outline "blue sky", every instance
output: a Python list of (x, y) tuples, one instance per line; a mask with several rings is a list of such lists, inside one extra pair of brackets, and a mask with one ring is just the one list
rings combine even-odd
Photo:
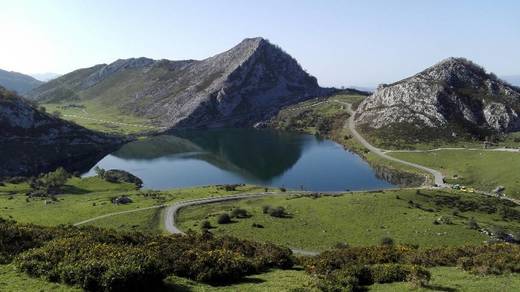
[(318, 78), (322, 86), (371, 86), (401, 79), (417, 72), (449, 56), (465, 56), (499, 75), (520, 74), (520, 1), (450, 1), (446, 0), (400, 1), (279, 0), (247, 1), (232, 0), (152, 1), (20, 1), (0, 0), (0, 34), (2, 41), (0, 48), (0, 68), (27, 73), (55, 72), (66, 73), (75, 69), (113, 61), (119, 58), (144, 56), (159, 59), (201, 59), (228, 49), (247, 37), (261, 36), (280, 46), (298, 60), (306, 70)]

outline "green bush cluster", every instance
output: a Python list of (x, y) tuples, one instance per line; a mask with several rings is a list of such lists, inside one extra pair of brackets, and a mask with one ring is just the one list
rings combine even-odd
[(138, 177), (126, 171), (116, 169), (106, 170), (97, 166), (93, 169), (96, 172), (97, 176), (109, 182), (114, 183), (131, 183), (135, 184), (136, 188), (140, 189), (143, 185), (143, 181)]
[(28, 181), (29, 185), (31, 189), (27, 194), (28, 196), (33, 197), (44, 197), (50, 195), (58, 194), (62, 193), (64, 185), (71, 176), (64, 168), (60, 167), (54, 171), (43, 174), (37, 177), (31, 177)]
[[(466, 267), (470, 265), (465, 258), (477, 258), (482, 257), (482, 261), (475, 261), (474, 265), (478, 270), (478, 266), (484, 267), (485, 265), (496, 266), (502, 263), (508, 263), (513, 259), (520, 259), (520, 246), (518, 245), (503, 243), (493, 244), (478, 246), (444, 247), (439, 247), (420, 249), (416, 247), (403, 245), (389, 246), (351, 247), (331, 250), (323, 252), (318, 256), (307, 260), (304, 264), (307, 271), (312, 274), (327, 274), (339, 269), (354, 265), (364, 265), (387, 264), (392, 263), (418, 265), (426, 267), (445, 266), (460, 266), (462, 262), (466, 263)], [(513, 268), (504, 268), (503, 271), (518, 272)], [(488, 259), (488, 262), (484, 262), (484, 259)], [(493, 257), (497, 260), (492, 262)]]
[(425, 267), (444, 266), (457, 266), (472, 273), (487, 274), (520, 273), (520, 246), (506, 243), (479, 246), (443, 247), (420, 249), (412, 246), (400, 245), (391, 246), (387, 245), (364, 247), (348, 247), (326, 251), (315, 257), (301, 259), (301, 263), (307, 272), (315, 276), (318, 288), (324, 291), (352, 291), (357, 290), (362, 286), (370, 285), (374, 283), (384, 283), (408, 281), (417, 286), (425, 285), (430, 280), (430, 274)]
[(222, 213), (224, 214), (220, 214), (217, 218), (217, 223), (220, 224), (226, 224), (231, 223), (231, 218), (228, 213)]
[(161, 235), (147, 235), (135, 232), (131, 233), (88, 227), (79, 228), (70, 226), (52, 227), (43, 227), (26, 224), (18, 224), (12, 221), (0, 220), (0, 258), (5, 263), (13, 261), (16, 267), (27, 274), (77, 286), (87, 290), (102, 291), (134, 291), (161, 285), (164, 278), (170, 275), (174, 275), (208, 283), (217, 283), (237, 281), (247, 275), (260, 272), (272, 268), (290, 268), (294, 264), (291, 250), (273, 245), (253, 242), (230, 237), (216, 237), (209, 233), (165, 236)]
[(233, 209), (230, 215), (233, 218), (246, 218), (250, 217), (250, 215), (247, 211), (247, 210), (239, 208), (234, 208), (236, 209)]
[(285, 209), (285, 208), (281, 206), (275, 207), (268, 206), (264, 206), (262, 207), (262, 211), (264, 214), (268, 214), (273, 217), (280, 218), (284, 218), (289, 217), (289, 215)]
[(367, 266), (358, 265), (346, 267), (318, 277), (317, 285), (320, 290), (325, 291), (355, 291), (362, 290), (361, 287), (371, 285), (375, 283), (386, 283), (412, 281), (418, 285), (424, 285), (431, 279), (431, 274), (425, 268), (415, 265), (393, 264), (375, 264), (377, 265)]

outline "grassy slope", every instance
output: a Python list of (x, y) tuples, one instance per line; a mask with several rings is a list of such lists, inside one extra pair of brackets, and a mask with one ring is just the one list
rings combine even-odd
[[(227, 192), (214, 186), (185, 189), (175, 189), (161, 193), (160, 198), (142, 196), (142, 192), (136, 191), (134, 186), (130, 184), (113, 184), (94, 177), (83, 179), (73, 178), (68, 181), (66, 193), (57, 196), (58, 202), (50, 204), (45, 204), (45, 199), (34, 198), (28, 201), (25, 192), (29, 189), (26, 184), (0, 186), (0, 195), (1, 217), (13, 219), (19, 222), (32, 223), (43, 225), (71, 224), (94, 217), (114, 212), (137, 209), (185, 199), (230, 194), (235, 192)], [(147, 221), (147, 211), (127, 214), (105, 219), (99, 222), (95, 221), (90, 223), (102, 227), (119, 227), (124, 224), (123, 229), (147, 231), (156, 225)], [(124, 205), (115, 205), (111, 203), (111, 197), (129, 194), (134, 203)], [(237, 188), (237, 192), (247, 191), (256, 188), (251, 186)]]
[[(149, 121), (145, 119), (125, 114), (112, 107), (102, 105), (94, 100), (88, 100), (86, 101), (82, 101), (66, 103), (52, 103), (42, 104), (46, 109), (47, 112), (52, 113), (56, 111), (60, 112), (62, 118), (72, 121), (87, 128), (103, 132), (119, 134), (136, 134), (159, 130), (159, 128), (153, 128)], [(62, 107), (70, 104), (83, 105), (85, 108), (64, 108)], [(97, 120), (102, 120), (127, 124), (125, 125), (115, 124), (103, 122)], [(87, 119), (67, 116), (68, 115), (74, 115), (91, 119)]]
[(13, 292), (24, 291), (28, 292), (39, 291), (47, 291), (66, 292), (81, 291), (81, 289), (77, 289), (63, 284), (51, 283), (44, 280), (45, 279), (32, 278), (22, 273), (16, 271), (14, 265), (0, 265), (0, 291), (9, 292)]
[[(313, 199), (308, 197), (280, 196), (258, 199), (193, 207), (180, 210), (179, 219), (181, 228), (199, 230), (201, 221), (208, 219), (215, 228), (211, 231), (216, 234), (228, 234), (244, 238), (253, 238), (260, 241), (269, 241), (292, 247), (313, 250), (324, 250), (339, 242), (346, 242), (352, 245), (377, 245), (382, 237), (390, 236), (400, 243), (409, 243), (427, 246), (481, 244), (488, 238), (480, 232), (467, 228), (467, 220), (474, 216), (481, 226), (500, 225), (512, 230), (520, 230), (520, 222), (504, 222), (497, 214), (490, 214), (483, 212), (465, 212), (456, 217), (452, 215), (454, 210), (449, 207), (437, 208), (430, 197), (416, 194), (416, 190), (400, 190), (381, 193), (360, 193), (348, 194), (338, 197), (324, 197)], [(235, 207), (245, 208), (253, 216), (246, 219), (236, 219), (234, 223), (225, 225), (216, 224), (216, 218), (220, 213), (228, 212)], [(265, 205), (285, 207), (293, 218), (274, 218), (262, 212), (261, 207)], [(441, 216), (449, 216), (453, 221), (454, 225), (434, 225), (433, 221)], [(478, 201), (480, 199), (466, 194), (454, 193), (445, 193), (449, 195)], [(425, 209), (434, 209), (434, 211), (427, 211), (409, 206), (409, 199), (420, 204)], [(436, 191), (420, 190), (423, 195), (436, 196)], [(252, 228), (253, 223), (261, 224), (266, 228)]]
[(520, 153), (482, 151), (462, 150), (444, 150), (440, 151), (421, 153), (391, 153), (392, 156), (406, 160), (422, 164), (440, 170), (448, 178), (452, 178), (455, 174), (460, 178), (456, 179), (449, 179), (449, 182), (472, 186), (478, 189), (489, 191), (493, 190), (496, 186), (501, 185), (507, 187), (505, 192), (509, 197), (520, 198)]
[(486, 276), (480, 276), (471, 274), (452, 267), (439, 267), (430, 269), (432, 275), (432, 279), (428, 287), (417, 289), (412, 289), (408, 283), (376, 284), (370, 287), (370, 291), (379, 291), (383, 292), (392, 291), (471, 291), (479, 292), (498, 291), (507, 292), (520, 291), (520, 277), (516, 275)]

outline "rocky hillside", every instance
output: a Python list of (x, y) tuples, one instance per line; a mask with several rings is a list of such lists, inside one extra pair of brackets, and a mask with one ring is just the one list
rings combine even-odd
[(33, 89), (44, 83), (30, 76), (15, 72), (2, 70), (0, 68), (0, 86), (2, 86), (9, 90), (14, 91), (20, 94), (24, 94)]
[(144, 58), (120, 60), (108, 65), (100, 65), (75, 71), (47, 83), (31, 92), (29, 98), (42, 102), (78, 102), (85, 101), (96, 102), (128, 114), (146, 118), (159, 126), (171, 128), (211, 127), (230, 126), (249, 126), (273, 116), (281, 106), (291, 104), (323, 93), (315, 78), (306, 73), (293, 58), (276, 46), (261, 38), (246, 39), (233, 48), (225, 52), (203, 60), (189, 60), (181, 61), (155, 60)]
[(70, 170), (81, 170), (89, 167), (108, 151), (114, 151), (122, 141), (120, 139), (99, 134), (54, 117), (38, 110), (26, 101), (12, 93), (0, 87), (0, 176), (31, 175), (51, 170), (59, 166), (63, 166)]
[(419, 130), (425, 133), (438, 133), (453, 137), (465, 135), (482, 138), (489, 135), (520, 130), (520, 89), (503, 82), (493, 74), (487, 73), (484, 69), (468, 60), (460, 58), (449, 58), (411, 77), (392, 84), (379, 86), (375, 93), (363, 101), (359, 106), (356, 112), (356, 123), (363, 129), (386, 129), (398, 127), (407, 131)]

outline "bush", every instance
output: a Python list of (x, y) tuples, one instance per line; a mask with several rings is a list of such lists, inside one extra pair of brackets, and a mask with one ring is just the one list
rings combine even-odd
[(166, 275), (174, 275), (211, 283), (217, 283), (233, 281), (253, 273), (273, 268), (290, 268), (294, 264), (291, 250), (271, 244), (265, 244), (229, 237), (216, 237), (207, 233), (200, 235), (193, 234), (172, 236), (146, 235), (134, 232), (129, 233), (90, 227), (79, 228), (70, 226), (50, 227), (17, 224), (12, 221), (0, 220), (0, 260), (6, 263), (10, 261), (12, 256), (16, 256), (15, 265), (19, 270), (55, 281), (77, 285), (85, 289), (98, 291), (143, 290), (147, 287), (160, 284)]
[(112, 169), (112, 170), (103, 171), (103, 179), (104, 179), (109, 182), (114, 183), (131, 183), (135, 184), (137, 188), (141, 188), (143, 183), (141, 179), (134, 175), (130, 173), (123, 170)]
[(334, 248), (339, 249), (349, 248), (349, 247), (348, 243), (344, 242), (339, 242), (335, 244), (334, 247)]
[(383, 245), (389, 246), (394, 245), (394, 240), (392, 238), (388, 237), (384, 237), (380, 240), (380, 244)]
[(464, 270), (477, 274), (487, 274), (500, 275), (506, 273), (520, 273), (520, 254), (516, 253), (485, 253), (470, 257), (463, 257), (458, 260), (458, 266)]
[(268, 214), (270, 209), (271, 209), (271, 206), (267, 205), (263, 205), (265, 206), (262, 206), (262, 213), (264, 214)]
[(234, 208), (236, 209), (233, 209), (230, 216), (233, 218), (246, 218), (251, 217), (245, 209), (238, 208)]
[(230, 191), (236, 191), (236, 189), (238, 185), (228, 185), (230, 184), (226, 185), (225, 184), (224, 189), (229, 192)]
[(364, 286), (371, 285), (375, 283), (388, 283), (409, 281), (420, 282), (422, 286), (429, 281), (431, 276), (427, 270), (421, 267), (412, 265), (390, 264), (380, 264), (382, 265), (363, 266), (359, 265), (355, 266), (350, 266), (333, 272), (329, 274), (319, 276), (318, 287), (324, 291), (355, 291), (362, 290), (360, 286)]
[(29, 179), (29, 186), (32, 188), (28, 195), (32, 197), (39, 197), (48, 195), (57, 194), (61, 193), (63, 187), (67, 181), (71, 176), (64, 168), (60, 167), (54, 171), (41, 175), (37, 178), (33, 178)]
[(32, 276), (44, 277), (51, 281), (61, 282), (72, 285), (76, 285), (90, 291), (138, 291), (147, 287), (156, 287), (162, 284), (162, 280), (167, 276), (160, 268), (159, 262), (147, 249), (140, 247), (101, 243), (82, 236), (53, 240), (41, 248), (33, 249), (18, 256), (15, 260), (15, 264), (18, 269)]
[(208, 221), (206, 220), (202, 222), (201, 225), (201, 229), (208, 229), (212, 228), (211, 223)]
[(231, 217), (226, 213), (222, 213), (224, 214), (220, 214), (217, 219), (217, 223), (220, 224), (226, 224), (231, 223)]
[(480, 227), (474, 218), (470, 218), (470, 219), (467, 223), (467, 225), (469, 229), (478, 230)]
[(270, 216), (278, 218), (284, 218), (288, 216), (288, 215), (283, 207), (279, 206), (279, 207), (269, 209), (269, 211), (268, 211)]

